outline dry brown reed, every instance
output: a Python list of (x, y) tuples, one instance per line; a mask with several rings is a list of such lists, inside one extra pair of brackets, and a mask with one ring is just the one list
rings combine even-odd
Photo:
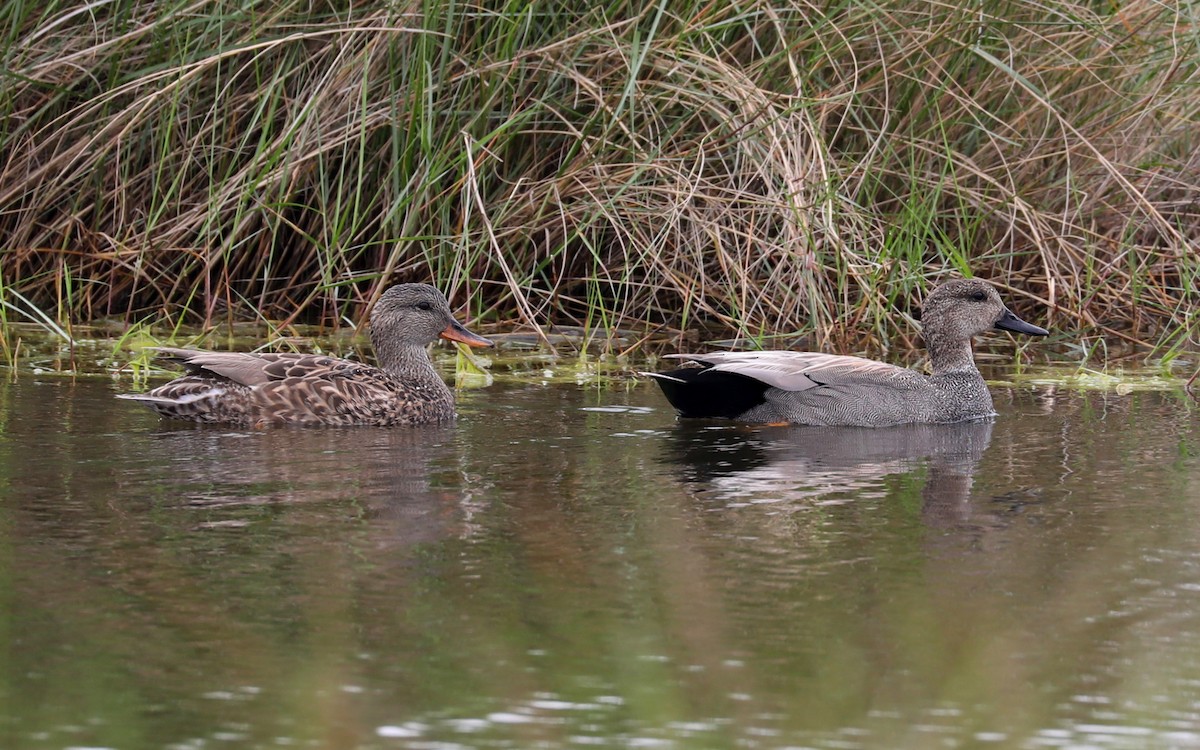
[(973, 273), (995, 279), (1018, 309), (1085, 342), (1108, 336), (1149, 345), (1166, 357), (1196, 346), (1200, 326), (1197, 116), (1200, 106), (1198, 35), (1185, 4), (1053, 2), (818, 4), (797, 0), (643, 4), (371, 2), (346, 7), (279, 0), (241, 5), (114, 0), (91, 4), (11, 5), (4, 20), (8, 85), (3, 93), (0, 186), (3, 292), (8, 315), (35, 306), (61, 321), (112, 317), (198, 323), (257, 315), (282, 320), (357, 321), (384, 282), (431, 279), (486, 318), (538, 328), (554, 323), (684, 329), (703, 327), (743, 336), (810, 331), (816, 344), (856, 349), (884, 347), (902, 329), (896, 311), (944, 273)]

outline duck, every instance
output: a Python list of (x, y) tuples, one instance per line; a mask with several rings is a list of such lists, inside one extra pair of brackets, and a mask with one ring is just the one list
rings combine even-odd
[(383, 293), (370, 314), (370, 336), (378, 366), (318, 354), (221, 352), (168, 347), (153, 347), (158, 357), (183, 367), (186, 374), (145, 393), (118, 396), (147, 406), (164, 417), (202, 423), (255, 427), (282, 426), (401, 426), (445, 422), (455, 419), (455, 396), (434, 368), (426, 346), (440, 338), (476, 347), (492, 347), (491, 341), (470, 331), (453, 317), (447, 298), (435, 287), (420, 282), (394, 285)]
[(974, 361), (971, 341), (975, 335), (994, 329), (1045, 337), (1050, 331), (1020, 319), (1004, 303), (994, 286), (985, 280), (972, 278), (947, 280), (929, 291), (921, 313), (922, 333), (932, 370), (930, 374), (860, 357), (815, 352), (761, 351), (666, 355), (687, 362), (685, 367), (665, 372), (642, 373), (655, 379), (681, 418), (720, 418), (750, 423), (825, 426), (882, 427), (913, 423), (954, 423), (995, 417), (991, 395)]

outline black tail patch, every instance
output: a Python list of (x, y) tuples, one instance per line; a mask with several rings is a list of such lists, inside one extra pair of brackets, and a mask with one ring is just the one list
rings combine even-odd
[(659, 374), (663, 376), (655, 378), (667, 399), (682, 417), (697, 418), (738, 418), (752, 408), (765, 402), (764, 394), (769, 386), (763, 382), (737, 374), (703, 368), (685, 368)]

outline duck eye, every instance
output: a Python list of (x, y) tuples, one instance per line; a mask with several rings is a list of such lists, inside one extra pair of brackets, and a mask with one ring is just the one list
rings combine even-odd
[(986, 294), (981, 291), (976, 291), (971, 294), (971, 297), (973, 300), (981, 302), (986, 300)]
[(428, 302), (423, 301), (416, 304), (415, 307), (420, 310), (424, 311), (428, 311), (432, 310), (432, 305)]

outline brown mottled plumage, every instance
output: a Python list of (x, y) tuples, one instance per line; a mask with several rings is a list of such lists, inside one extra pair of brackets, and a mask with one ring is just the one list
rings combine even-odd
[(139, 401), (164, 416), (194, 421), (259, 427), (271, 425), (328, 426), (371, 425), (380, 426), (413, 425), (454, 419), (454, 394), (436, 372), (425, 347), (439, 337), (476, 346), (491, 346), (491, 342), (467, 330), (453, 318), (446, 298), (434, 287), (423, 284), (402, 284), (386, 290), (371, 314), (371, 339), (380, 367), (316, 354), (215, 352), (162, 347), (156, 349), (161, 356), (185, 367), (186, 374), (145, 394), (127, 394), (119, 397)]
[(880, 427), (908, 423), (950, 423), (993, 416), (992, 398), (973, 360), (971, 337), (994, 328), (1035, 335), (1048, 335), (1046, 330), (1018, 319), (1004, 304), (994, 287), (981, 279), (951, 280), (936, 287), (926, 299), (922, 316), (923, 333), (933, 370), (931, 375), (864, 358), (809, 352), (769, 351), (671, 355), (700, 365), (664, 373), (644, 373), (657, 379), (665, 395), (682, 416), (730, 418), (748, 422)]

